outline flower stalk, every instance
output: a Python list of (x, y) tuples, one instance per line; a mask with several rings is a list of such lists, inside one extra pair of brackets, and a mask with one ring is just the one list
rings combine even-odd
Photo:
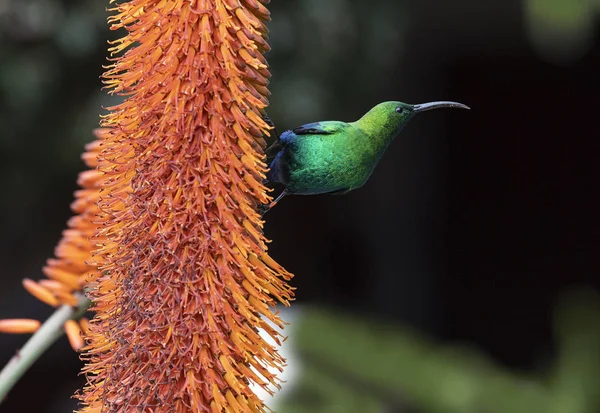
[(68, 305), (64, 305), (58, 308), (53, 315), (44, 322), (35, 333), (0, 372), (0, 404), (12, 388), (35, 361), (53, 344), (64, 334), (63, 326), (68, 322), (77, 323), (72, 320), (78, 320), (85, 312), (89, 306), (90, 302), (85, 296), (78, 295), (78, 307), (73, 307)]

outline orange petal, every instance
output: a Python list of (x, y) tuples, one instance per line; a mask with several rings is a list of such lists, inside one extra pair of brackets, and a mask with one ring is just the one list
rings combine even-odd
[(82, 331), (84, 335), (86, 335), (90, 333), (90, 322), (88, 318), (84, 317), (82, 317), (79, 321), (80, 326)]
[(79, 325), (76, 321), (72, 320), (67, 320), (64, 325), (65, 332), (72, 348), (76, 351), (79, 351), (84, 345), (83, 333)]
[(61, 304), (67, 305), (75, 307), (79, 304), (77, 299), (73, 294), (63, 290), (57, 290), (56, 289), (55, 294)]
[(39, 281), (38, 279), (38, 284), (43, 287), (44, 287), (53, 292), (57, 290), (59, 290), (64, 291), (67, 287), (63, 284), (58, 281), (50, 279), (40, 279)]
[(60, 282), (66, 285), (67, 289), (74, 290), (79, 289), (79, 277), (73, 273), (57, 268), (47, 266), (42, 268), (42, 272), (49, 278)]
[(19, 334), (33, 333), (37, 331), (41, 324), (38, 320), (28, 319), (5, 319), (0, 321), (0, 332), (4, 333)]
[(59, 303), (58, 299), (54, 295), (51, 291), (32, 280), (25, 278), (22, 283), (24, 287), (28, 292), (41, 301), (51, 306), (56, 307)]

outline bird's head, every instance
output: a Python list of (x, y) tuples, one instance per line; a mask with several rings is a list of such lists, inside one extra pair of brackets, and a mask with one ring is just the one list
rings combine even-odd
[(379, 104), (374, 107), (361, 118), (358, 122), (360, 127), (370, 132), (382, 131), (395, 136), (410, 119), (417, 114), (429, 110), (441, 108), (452, 108), (471, 109), (467, 106), (458, 102), (446, 101), (438, 101), (419, 104), (410, 104), (397, 101), (388, 101)]

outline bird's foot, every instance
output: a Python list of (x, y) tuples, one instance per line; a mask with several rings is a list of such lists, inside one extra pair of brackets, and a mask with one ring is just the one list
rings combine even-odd
[(286, 195), (288, 194), (287, 190), (284, 189), (277, 197), (275, 200), (268, 204), (263, 204), (259, 205), (258, 210), (262, 217), (273, 207)]
[(273, 149), (281, 147), (280, 141), (277, 138), (271, 145), (265, 149), (264, 153), (268, 155)]
[(272, 134), (269, 135), (276, 137), (275, 138), (275, 139), (268, 148), (265, 149), (265, 154), (267, 154), (272, 150), (275, 148), (280, 146), (279, 138), (279, 134), (277, 132), (276, 127), (274, 123), (270, 117), (266, 114), (266, 113), (262, 115), (262, 119), (272, 128)]
[(260, 204), (257, 209), (257, 210), (262, 218), (270, 209), (270, 204)]
[(273, 128), (275, 128), (275, 125), (271, 118), (270, 118), (266, 113), (262, 115), (262, 119), (267, 123), (267, 125)]

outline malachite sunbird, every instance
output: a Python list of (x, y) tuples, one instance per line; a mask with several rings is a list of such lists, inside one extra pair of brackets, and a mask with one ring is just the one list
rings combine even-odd
[(407, 123), (417, 114), (428, 110), (440, 108), (455, 108), (470, 109), (465, 104), (448, 101), (439, 101), (413, 105), (397, 101), (389, 101), (378, 104), (355, 122), (325, 121), (310, 123), (282, 133), (275, 145), (280, 149), (270, 164), (267, 178), (267, 182), (283, 184), (284, 189), (272, 203), (265, 206), (264, 214), (284, 196), (289, 194), (300, 195), (308, 195), (330, 193), (344, 193), (360, 187), (367, 181), (389, 145)]

